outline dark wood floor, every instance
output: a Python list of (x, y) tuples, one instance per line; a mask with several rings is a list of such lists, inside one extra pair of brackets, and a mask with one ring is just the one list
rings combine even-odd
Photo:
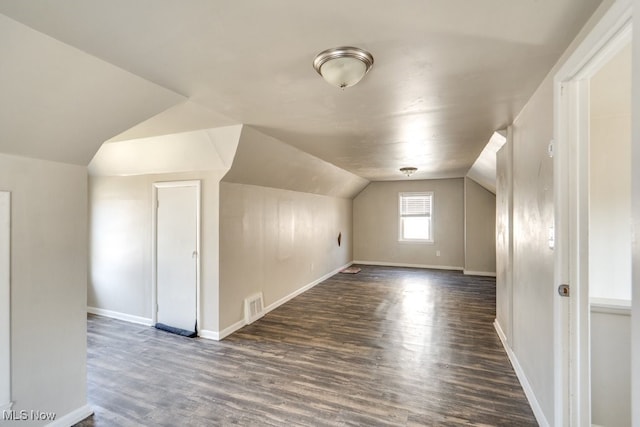
[(205, 426), (228, 425), (257, 426), (398, 426), (485, 425), (522, 426), (536, 425), (535, 419), (492, 325), (495, 315), (495, 279), (465, 276), (458, 272), (361, 266), (362, 272), (355, 275), (338, 274), (220, 342), (183, 338), (150, 328), (96, 316), (89, 316), (88, 349), (88, 396), (95, 415), (80, 426)]

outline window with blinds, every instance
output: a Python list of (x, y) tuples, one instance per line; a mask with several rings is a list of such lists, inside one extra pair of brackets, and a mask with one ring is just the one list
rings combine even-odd
[(433, 202), (433, 192), (405, 192), (399, 194), (399, 241), (426, 242), (433, 242), (432, 218)]

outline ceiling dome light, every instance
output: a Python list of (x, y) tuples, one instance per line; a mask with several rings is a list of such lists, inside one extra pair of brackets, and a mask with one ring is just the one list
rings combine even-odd
[(343, 88), (352, 86), (358, 83), (371, 68), (374, 62), (373, 56), (368, 52), (358, 48), (345, 46), (329, 49), (319, 53), (314, 60), (313, 65), (315, 70), (329, 83), (337, 87)]
[(417, 169), (416, 167), (403, 167), (399, 169), (399, 170), (408, 177), (409, 177), (414, 173), (418, 170)]

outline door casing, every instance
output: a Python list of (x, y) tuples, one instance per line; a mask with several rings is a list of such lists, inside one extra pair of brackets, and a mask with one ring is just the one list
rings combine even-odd
[[(555, 75), (554, 82), (554, 170), (555, 264), (553, 289), (554, 297), (554, 348), (555, 404), (554, 425), (577, 426), (591, 425), (590, 376), (590, 352), (588, 274), (588, 196), (589, 146), (588, 142), (589, 122), (589, 96), (588, 81), (600, 68), (631, 41), (632, 15), (632, 0), (620, 0), (613, 4)], [(560, 297), (556, 288), (562, 284), (570, 284), (570, 298)]]

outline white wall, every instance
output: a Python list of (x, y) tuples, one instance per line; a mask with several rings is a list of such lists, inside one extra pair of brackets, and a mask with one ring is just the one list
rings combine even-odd
[[(455, 179), (372, 182), (354, 199), (354, 259), (358, 262), (368, 263), (399, 264), (441, 268), (464, 269), (464, 182), (462, 178)], [(434, 209), (433, 216), (434, 244), (398, 242), (399, 221), (398, 194), (402, 192), (429, 192), (434, 192), (433, 205)]]
[(554, 342), (554, 298), (556, 285), (554, 281), (554, 253), (548, 246), (549, 231), (554, 222), (553, 201), (553, 164), (547, 153), (547, 147), (553, 136), (553, 79), (558, 69), (614, 2), (605, 0), (550, 72), (515, 120), (512, 127), (513, 157), (513, 232), (512, 237), (513, 247), (512, 272), (513, 297), (511, 307), (501, 306), (510, 302), (498, 299), (498, 313), (510, 310), (513, 314), (513, 330), (510, 348), (521, 369), (521, 379), (527, 383), (525, 389), (540, 423), (545, 424), (554, 419), (554, 360), (553, 356)]
[[(0, 188), (12, 192), (11, 297), (11, 354), (12, 398), (15, 410), (55, 411), (59, 419), (73, 412), (82, 419), (90, 413), (86, 405), (86, 324), (87, 232), (87, 173), (84, 167), (31, 159), (0, 154)], [(17, 422), (14, 425), (41, 425), (45, 423)]]
[(625, 300), (631, 300), (631, 222), (630, 218), (631, 170), (631, 47), (629, 46), (609, 61), (590, 81), (589, 187), (589, 297), (594, 298), (603, 298)]
[(464, 212), (465, 216), (464, 235), (464, 274), (496, 275), (496, 199), (495, 195), (470, 178), (464, 178)]
[[(242, 327), (244, 298), (259, 292), (263, 293), (265, 307), (273, 306), (326, 275), (351, 262), (352, 258), (352, 200), (251, 185), (222, 182), (220, 186), (220, 331)], [(342, 233), (342, 245), (338, 246), (338, 233)]]
[(201, 210), (201, 329), (218, 331), (218, 249), (219, 181), (224, 171), (202, 171), (198, 172), (120, 177), (91, 176), (89, 180), (90, 218), (90, 274), (88, 296), (88, 307), (111, 311), (113, 315), (149, 323), (152, 316), (151, 250), (152, 234), (152, 183), (162, 181), (201, 180), (202, 189)]
[(591, 388), (592, 410), (592, 423), (599, 426), (616, 427), (625, 427), (631, 425), (630, 373), (631, 363), (630, 333), (631, 321), (629, 307), (623, 308), (613, 308), (592, 303), (590, 324), (591, 338)]
[(548, 245), (548, 231), (554, 222), (553, 199), (553, 177), (552, 160), (547, 153), (547, 146), (553, 136), (553, 87), (551, 78), (546, 78), (512, 125), (513, 139), (513, 249), (512, 267), (513, 275), (513, 332), (512, 349), (529, 381), (541, 408), (547, 419), (553, 419), (554, 407), (554, 395), (553, 322), (553, 298), (554, 256)]
[(11, 259), (10, 254), (10, 225), (11, 209), (10, 192), (0, 191), (0, 411), (7, 409), (11, 400), (10, 387), (11, 376), (10, 353), (10, 331), (10, 263)]

